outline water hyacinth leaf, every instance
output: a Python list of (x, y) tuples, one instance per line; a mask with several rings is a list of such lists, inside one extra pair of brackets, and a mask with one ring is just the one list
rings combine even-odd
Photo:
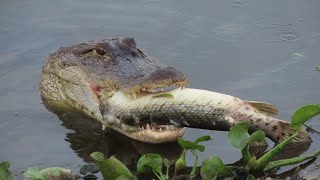
[(248, 130), (250, 126), (250, 124), (246, 122), (242, 122), (238, 124), (237, 124), (231, 128), (228, 134), (228, 140), (229, 144), (231, 144), (234, 148), (239, 149), (243, 149), (248, 143), (248, 139), (249, 141), (250, 136), (248, 132)]
[(217, 156), (210, 156), (204, 160), (201, 166), (200, 173), (201, 177), (206, 180), (210, 180), (215, 178), (216, 177), (220, 175), (221, 176), (228, 174), (229, 171), (225, 166), (221, 159)]
[(150, 168), (154, 170), (156, 172), (160, 174), (162, 173), (163, 162), (162, 157), (158, 154), (147, 154), (142, 156), (141, 156), (137, 163), (137, 169), (138, 173), (144, 172), (146, 170)]
[(71, 170), (65, 168), (57, 167), (50, 167), (48, 168), (47, 168), (40, 170), (40, 173), (45, 177), (52, 176), (56, 176), (54, 177), (61, 175), (62, 173), (65, 174), (71, 174)]
[(202, 152), (205, 150), (205, 147), (201, 145), (199, 145), (193, 142), (187, 140), (181, 139), (183, 138), (178, 138), (178, 142), (181, 147), (186, 150), (190, 150), (194, 149), (198, 150)]
[(1, 162), (0, 165), (0, 179), (11, 180), (13, 180), (13, 177), (9, 169), (10, 165), (10, 163), (8, 162)]
[(124, 164), (114, 157), (112, 156), (108, 159), (107, 160), (103, 160), (104, 158), (103, 154), (99, 152), (95, 152), (90, 155), (96, 161), (96, 165), (97, 165), (104, 179), (113, 180), (114, 180), (120, 176), (125, 175), (134, 177), (130, 171)]
[(37, 167), (31, 166), (33, 167), (30, 167), (25, 171), (23, 175), (25, 178), (29, 178), (39, 180), (45, 180), (45, 177), (41, 174), (39, 169)]
[(264, 141), (266, 136), (264, 131), (259, 130), (254, 132), (250, 135), (249, 141), (248, 139), (248, 143), (257, 142), (262, 142)]
[(309, 104), (311, 105), (307, 105), (303, 106), (296, 111), (293, 115), (291, 123), (292, 127), (296, 130), (299, 130), (304, 123), (315, 116), (319, 115), (320, 113), (320, 104)]
[(212, 140), (214, 138), (212, 136), (206, 135), (204, 136), (203, 136), (195, 140), (194, 143), (197, 144), (201, 142), (208, 141)]

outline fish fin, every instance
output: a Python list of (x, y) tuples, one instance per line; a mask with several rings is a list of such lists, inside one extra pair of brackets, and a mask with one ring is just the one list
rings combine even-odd
[[(288, 138), (296, 132), (296, 130), (294, 130), (289, 122), (279, 120), (278, 122), (277, 131), (274, 131), (270, 137), (273, 141), (277, 142), (277, 143), (282, 141)], [(304, 129), (302, 128), (301, 127), (300, 132), (295, 138), (290, 141), (292, 142), (310, 142), (311, 140), (311, 139), (308, 132)]]
[(271, 117), (273, 117), (278, 114), (279, 111), (278, 111), (277, 107), (269, 103), (256, 101), (245, 101), (248, 103), (253, 107), (259, 111), (259, 112)]

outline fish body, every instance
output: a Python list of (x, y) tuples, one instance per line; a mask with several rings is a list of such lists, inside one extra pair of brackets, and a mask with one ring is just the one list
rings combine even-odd
[[(245, 101), (233, 96), (223, 94), (205, 90), (186, 88), (178, 88), (167, 92), (151, 93), (144, 93), (133, 96), (129, 96), (120, 92), (115, 92), (107, 101), (109, 111), (104, 114), (106, 121), (112, 117), (115, 119), (120, 119), (123, 123), (132, 125), (159, 124), (165, 124), (183, 127), (187, 127), (226, 131), (236, 124), (245, 121), (251, 124), (250, 131), (259, 130), (263, 130), (269, 138), (276, 142), (281, 141), (294, 133), (289, 122), (272, 117), (278, 112), (274, 106), (268, 103), (253, 101)], [(301, 140), (306, 140), (309, 138), (307, 132), (302, 132), (298, 139)]]

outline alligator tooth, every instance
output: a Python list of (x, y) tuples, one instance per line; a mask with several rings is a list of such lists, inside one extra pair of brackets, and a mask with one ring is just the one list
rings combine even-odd
[(140, 89), (137, 93), (139, 94), (140, 93)]
[(156, 130), (154, 129), (156, 128), (152, 127), (152, 131)]
[(146, 130), (147, 128), (149, 131), (150, 127), (148, 123), (146, 126)]
[(159, 131), (162, 132), (162, 128), (160, 127)]
[(142, 130), (144, 130), (144, 127), (142, 125)]
[(135, 100), (136, 98), (136, 94), (134, 92), (132, 95)]
[(162, 87), (161, 92), (164, 92), (164, 89)]
[(169, 125), (166, 125), (166, 130), (169, 130)]
[(141, 91), (146, 91), (146, 88), (142, 88)]

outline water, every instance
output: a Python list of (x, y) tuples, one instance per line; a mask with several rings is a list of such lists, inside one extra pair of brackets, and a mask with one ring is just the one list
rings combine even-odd
[[(319, 83), (320, 73), (314, 70), (314, 66), (319, 64), (320, 40), (319, 1), (313, 1), (245, 1), (241, 0), (229, 1), (171, 1), (167, 0), (124, 1), (112, 1), (58, 0), (52, 1), (36, 0), (22, 1), (12, 0), (0, 2), (0, 134), (0, 161), (9, 160), (12, 165), (11, 169), (21, 178), (21, 172), (33, 164), (40, 167), (60, 166), (78, 170), (81, 165), (91, 160), (89, 154), (93, 151), (102, 151), (109, 155), (115, 154), (128, 164), (133, 164), (140, 154), (157, 150), (173, 158), (179, 154), (179, 150), (173, 143), (172, 148), (157, 146), (148, 146), (131, 141), (112, 132), (104, 136), (96, 132), (98, 128), (76, 122), (59, 120), (56, 115), (46, 110), (41, 103), (38, 90), (39, 75), (48, 55), (59, 47), (91, 40), (98, 40), (106, 37), (129, 36), (135, 37), (139, 47), (163, 62), (185, 72), (189, 77), (190, 87), (205, 89), (234, 95), (246, 99), (270, 102), (278, 106), (280, 110), (279, 118), (289, 119), (294, 111), (302, 105), (310, 103), (320, 103)], [(231, 163), (240, 159), (240, 153), (230, 148), (226, 141), (226, 133), (189, 129), (184, 137), (192, 140), (202, 135), (213, 135), (214, 141), (205, 144), (207, 149), (201, 156), (200, 160), (211, 154), (219, 154), (226, 163)], [(318, 171), (320, 162), (316, 161), (299, 172), (303, 176)], [(319, 148), (319, 136), (312, 135), (314, 142), (307, 152), (312, 152)], [(316, 128), (320, 129), (319, 118), (312, 121)], [(190, 166), (193, 158), (188, 156)]]

